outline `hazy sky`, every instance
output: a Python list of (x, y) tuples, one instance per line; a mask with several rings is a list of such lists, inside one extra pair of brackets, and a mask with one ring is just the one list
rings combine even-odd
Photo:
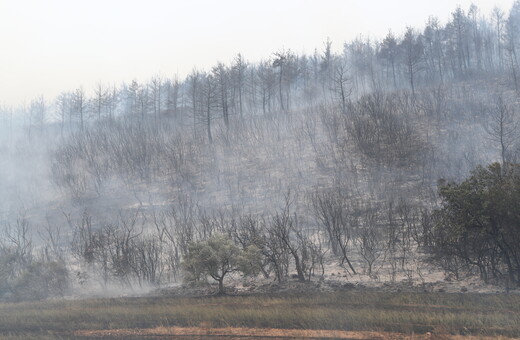
[[(406, 26), (422, 27), (429, 15), (437, 16), (444, 23), (458, 4), (464, 9), (468, 9), (472, 0), (400, 0), (396, 1), (382, 0), (264, 0), (260, 1), (232, 0), (162, 0), (133, 1), (127, 0), (0, 0), (0, 104), (17, 105), (42, 94), (48, 99), (52, 99), (61, 91), (72, 90), (82, 85), (88, 91), (98, 82), (117, 84), (133, 79), (146, 80), (156, 74), (167, 77), (177, 74), (182, 78), (195, 67), (208, 69), (217, 61), (229, 62), (240, 51), (246, 59), (254, 62), (267, 57), (273, 52), (282, 48), (311, 53), (316, 48), (322, 48), (325, 40), (330, 36), (334, 49), (339, 52), (344, 42), (361, 34), (378, 38), (384, 36), (390, 27), (394, 33), (401, 34)], [(483, 15), (487, 16), (495, 5), (508, 11), (514, 0), (474, 0)]]

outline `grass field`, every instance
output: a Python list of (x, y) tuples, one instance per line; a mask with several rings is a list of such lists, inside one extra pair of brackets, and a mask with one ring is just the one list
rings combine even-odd
[[(192, 298), (153, 297), (51, 301), (24, 303), (0, 303), (0, 337), (10, 339), (79, 338), (134, 338), (129, 330), (133, 330), (135, 338), (166, 338), (175, 329), (202, 329), (206, 330), (223, 328), (258, 329), (324, 330), (393, 332), (401, 334), (426, 334), (430, 332), (437, 334), (485, 337), (520, 337), (520, 296), (514, 295), (453, 294), (439, 293), (391, 293), (353, 290), (347, 292), (301, 296), (223, 296)], [(185, 334), (186, 338), (195, 339), (195, 333)], [(138, 330), (148, 330), (137, 337)], [(249, 337), (262, 338), (247, 333)], [(226, 339), (221, 333), (218, 339)], [(233, 339), (241, 338), (236, 334)]]

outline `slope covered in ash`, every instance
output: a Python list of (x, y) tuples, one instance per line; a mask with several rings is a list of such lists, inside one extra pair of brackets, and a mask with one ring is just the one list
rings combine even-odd
[[(270, 60), (249, 64), (240, 54), (228, 65), (219, 63), (209, 71), (195, 71), (183, 80), (153, 77), (148, 84), (134, 82), (117, 87), (99, 86), (90, 97), (82, 88), (61, 95), (51, 103), (39, 98), (16, 114), (4, 108), (1, 139), (0, 178), (2, 232), (0, 274), (6, 280), (0, 287), (0, 297), (17, 299), (64, 294), (69, 288), (161, 286), (180, 281), (183, 277), (198, 282), (207, 280), (205, 274), (181, 265), (194, 242), (205, 241), (224, 233), (239, 248), (257, 247), (261, 259), (257, 274), (269, 280), (286, 281), (293, 273), (300, 281), (331, 274), (326, 267), (375, 280), (424, 280), (424, 271), (475, 272), (472, 263), (431, 263), (431, 250), (437, 247), (433, 209), (438, 208), (437, 182), (461, 182), (476, 166), (498, 161), (503, 164), (515, 162), (518, 154), (518, 66), (509, 45), (518, 43), (518, 2), (508, 16), (508, 34), (496, 38), (492, 22), (475, 20), (459, 8), (445, 26), (431, 19), (422, 30), (408, 28), (401, 37), (390, 34), (381, 41), (359, 40), (345, 43), (342, 55), (332, 53), (330, 41), (313, 55), (299, 55), (289, 51), (277, 51)], [(32, 278), (42, 278), (46, 288), (31, 283)], [(463, 22), (465, 30), (454, 30), (454, 26)]]

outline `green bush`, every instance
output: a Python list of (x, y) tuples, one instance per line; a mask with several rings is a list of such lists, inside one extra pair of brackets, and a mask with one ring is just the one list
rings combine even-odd
[(212, 237), (206, 241), (194, 242), (190, 244), (188, 253), (183, 263), (183, 267), (186, 275), (185, 280), (192, 282), (196, 282), (208, 276), (219, 283), (219, 294), (224, 293), (223, 279), (226, 275), (233, 272), (241, 272), (246, 275), (258, 273), (260, 268), (260, 252), (257, 247), (251, 246), (243, 250), (239, 248), (228, 238), (222, 235), (218, 235)]
[(436, 221), (433, 234), (434, 245), (433, 252), (436, 260), (451, 267), (452, 271), (462, 267), (477, 269), (484, 280), (502, 282), (508, 285), (520, 286), (520, 164), (504, 164), (494, 163), (486, 167), (477, 167), (466, 180), (458, 184), (440, 182), (439, 194), (442, 200), (442, 208), (435, 211), (434, 216)]
[(36, 300), (40, 300), (56, 296), (63, 296), (69, 287), (69, 276), (68, 271), (63, 263), (38, 261), (30, 263), (20, 268), (15, 268), (15, 261), (12, 256), (8, 256), (5, 252), (0, 258), (0, 299), (10, 301)]

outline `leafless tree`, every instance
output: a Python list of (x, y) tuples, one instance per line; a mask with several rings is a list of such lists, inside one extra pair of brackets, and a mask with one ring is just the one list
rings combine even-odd
[(504, 18), (505, 14), (500, 8), (494, 7), (492, 12), (492, 16), (496, 29), (496, 43), (498, 63), (498, 68), (501, 69), (503, 68), (503, 46), (504, 24)]
[(80, 124), (80, 129), (83, 130), (85, 125), (86, 116), (87, 101), (83, 87), (78, 87), (80, 88), (76, 89), (72, 96), (72, 112), (78, 117)]
[(485, 127), (491, 141), (499, 145), (502, 164), (504, 166), (511, 158), (511, 148), (519, 137), (518, 124), (517, 120), (515, 118), (515, 113), (512, 107), (502, 95), (497, 95), (495, 100), (494, 107), (491, 112), (490, 121)]
[(94, 90), (93, 107), (95, 108), (98, 120), (101, 120), (102, 112), (107, 103), (107, 101), (109, 93), (107, 88), (100, 82), (95, 86)]
[(341, 258), (341, 265), (347, 264), (350, 271), (355, 274), (357, 274), (350, 260), (350, 249), (353, 245), (353, 232), (357, 225), (356, 217), (348, 203), (348, 198), (338, 191), (317, 191), (312, 195), (311, 200), (315, 216), (327, 234), (333, 254)]
[(379, 213), (381, 209), (379, 206), (371, 207), (373, 206), (364, 207), (360, 217), (359, 225), (356, 231), (355, 243), (359, 253), (366, 263), (367, 267), (367, 273), (369, 276), (378, 275), (374, 271), (374, 264), (384, 255), (385, 249), (385, 244), (383, 235), (383, 231), (379, 223), (380, 218)]
[(403, 61), (406, 68), (408, 77), (413, 95), (415, 95), (416, 81), (417, 73), (419, 72), (423, 58), (423, 51), (424, 47), (421, 41), (417, 36), (413, 29), (409, 27), (406, 31), (403, 41), (401, 43), (401, 48), (403, 52)]
[(222, 111), (222, 116), (227, 129), (229, 129), (229, 91), (230, 73), (226, 66), (220, 62), (212, 69), (212, 74), (215, 79), (219, 100), (219, 105)]
[(44, 125), (46, 121), (47, 109), (47, 105), (44, 97), (42, 95), (32, 101), (31, 102), (29, 110), (29, 137), (32, 127), (36, 128), (40, 133), (43, 129)]
[(243, 118), (244, 105), (243, 104), (243, 92), (245, 76), (247, 69), (247, 64), (243, 57), (240, 53), (234, 58), (234, 62), (232, 68), (233, 71), (234, 85), (235, 90), (238, 92), (238, 102), (239, 112), (240, 118)]
[(341, 64), (335, 68), (333, 82), (334, 86), (333, 90), (336, 95), (339, 99), (341, 108), (341, 112), (345, 114), (347, 107), (347, 103), (352, 93), (352, 88), (350, 84), (350, 79), (347, 73), (348, 70), (346, 64)]

